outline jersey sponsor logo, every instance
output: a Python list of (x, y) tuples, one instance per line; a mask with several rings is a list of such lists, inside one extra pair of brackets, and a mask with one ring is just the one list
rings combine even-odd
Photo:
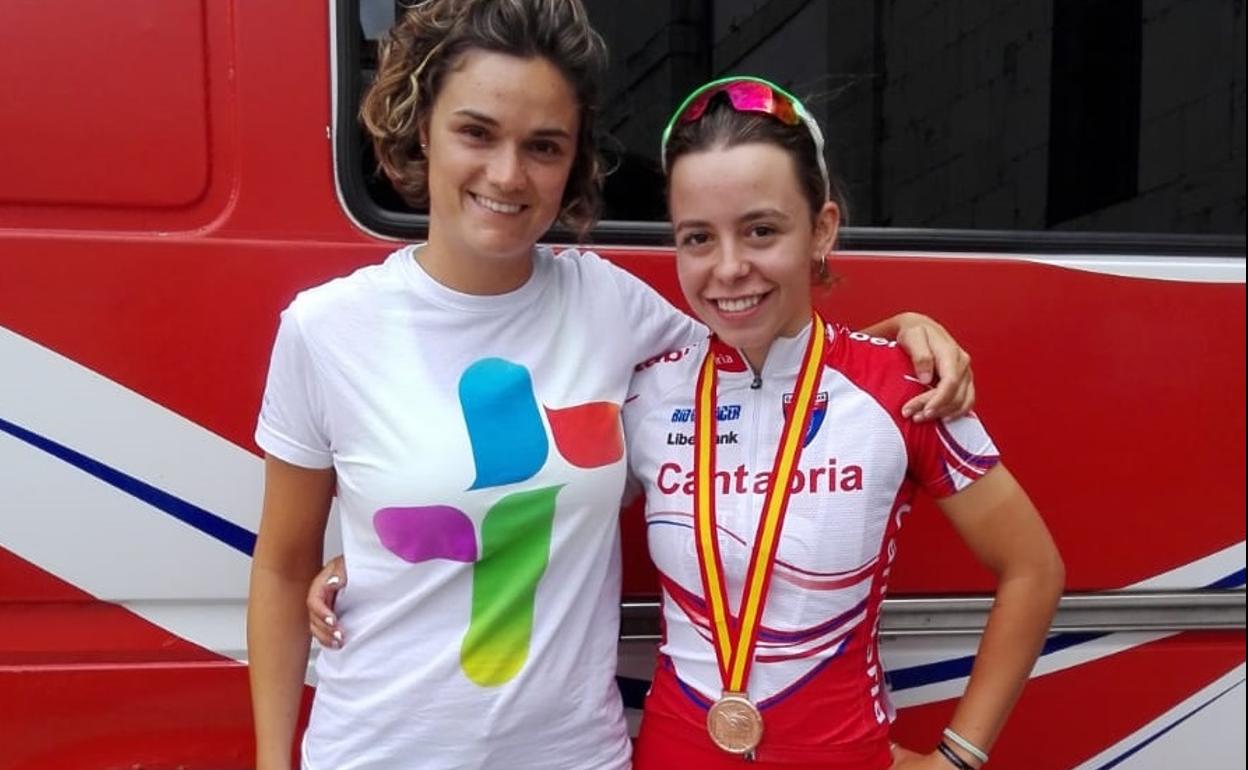
[[(383, 547), (409, 563), (443, 559), (473, 564), (472, 594), (468, 628), (461, 643), (460, 662), (466, 677), (481, 687), (499, 686), (513, 679), (526, 663), (534, 621), (536, 591), (547, 567), (557, 497), (564, 483), (505, 493), (490, 505), (481, 523), (479, 537), (472, 519), (456, 506), (440, 505), (386, 507), (375, 512), (372, 522)], [(487, 490), (532, 479), (546, 464), (550, 445), (527, 368), (496, 357), (476, 361), (460, 375), (459, 398), (468, 433), (476, 472), (470, 490)], [(544, 408), (557, 452), (572, 465), (585, 468), (601, 467), (621, 460), (624, 451), (619, 419), (619, 405), (611, 402), (590, 402), (563, 408)]]
[(853, 332), (848, 335), (849, 339), (860, 342), (866, 342), (875, 346), (893, 348), (897, 346), (896, 340), (891, 340), (884, 338), (869, 335), (863, 332)]
[[(677, 432), (668, 432), (666, 444), (672, 446), (690, 446), (694, 445), (694, 440), (693, 436), (684, 434)], [(716, 445), (735, 445), (739, 443), (739, 438), (736, 431), (730, 431), (726, 433), (717, 434), (716, 439)]]
[[(864, 472), (862, 466), (855, 464), (838, 464), (837, 458), (830, 458), (824, 463), (796, 469), (790, 482), (790, 494), (850, 493), (862, 491), (864, 486)], [(753, 471), (740, 464), (734, 469), (717, 470), (713, 477), (715, 488), (719, 494), (766, 494), (771, 486), (771, 470)], [(691, 497), (694, 493), (694, 470), (687, 470), (677, 462), (667, 462), (660, 465), (655, 481), (658, 491), (668, 495), (679, 494)]]
[[(809, 446), (817, 434), (824, 420), (829, 400), (827, 391), (821, 391), (815, 395), (815, 402), (811, 412), (810, 422), (803, 440), (803, 447)], [(782, 394), (782, 411), (787, 420), (791, 414), (793, 409), (793, 392)]]
[[(716, 422), (725, 422), (739, 420), (742, 408), (740, 404), (727, 404), (716, 407)], [(693, 422), (696, 416), (696, 410), (691, 407), (682, 407), (673, 409), (671, 423), (688, 423)]]
[(689, 346), (679, 350), (671, 350), (652, 357), (638, 364), (634, 368), (634, 372), (640, 372), (660, 363), (673, 363), (681, 360), (689, 351)]

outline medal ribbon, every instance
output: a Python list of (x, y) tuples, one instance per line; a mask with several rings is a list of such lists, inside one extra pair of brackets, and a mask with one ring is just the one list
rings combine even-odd
[(802, 451), (802, 440), (808, 428), (823, 367), (826, 327), (819, 315), (814, 313), (810, 335), (796, 384), (792, 410), (786, 419), (773, 464), (769, 487), (758, 525), (737, 620), (731, 621), (716, 524), (714, 479), (715, 473), (717, 371), (713, 346), (709, 346), (698, 378), (695, 406), (694, 510), (696, 543), (704, 591), (707, 601), (713, 645), (726, 691), (743, 693), (747, 682), (782, 526), (791, 489), (790, 485)]

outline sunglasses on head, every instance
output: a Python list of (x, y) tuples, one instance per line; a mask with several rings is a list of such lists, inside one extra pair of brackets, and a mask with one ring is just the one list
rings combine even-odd
[(667, 172), (666, 147), (675, 127), (695, 122), (703, 116), (714, 98), (722, 93), (736, 112), (768, 115), (789, 126), (805, 125), (815, 144), (817, 160), (826, 189), (830, 188), (824, 153), (824, 139), (817, 123), (797, 98), (778, 86), (764, 79), (746, 76), (734, 76), (709, 82), (692, 92), (674, 112), (662, 134), (660, 157), (664, 172)]

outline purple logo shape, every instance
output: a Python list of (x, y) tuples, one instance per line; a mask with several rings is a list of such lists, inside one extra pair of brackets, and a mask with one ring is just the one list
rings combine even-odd
[(410, 507), (388, 507), (377, 510), (372, 523), (384, 547), (411, 564), (437, 559), (471, 563), (478, 560), (478, 545), (474, 526), (470, 519), (458, 508), (442, 505)]

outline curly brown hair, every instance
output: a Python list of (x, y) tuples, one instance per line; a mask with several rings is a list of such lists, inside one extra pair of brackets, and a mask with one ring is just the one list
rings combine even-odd
[(372, 140), (378, 164), (405, 202), (415, 208), (425, 208), (429, 202), (427, 163), (420, 146), (421, 129), (427, 125), (432, 107), (447, 75), (470, 49), (479, 49), (525, 58), (540, 57), (549, 61), (564, 75), (576, 95), (581, 114), (576, 152), (561, 203), (559, 221), (584, 237), (596, 221), (600, 211), (603, 169), (594, 128), (601, 82), (607, 65), (605, 44), (591, 26), (581, 0), (428, 0), (408, 9), (380, 44), (378, 74), (363, 98), (359, 117)]

